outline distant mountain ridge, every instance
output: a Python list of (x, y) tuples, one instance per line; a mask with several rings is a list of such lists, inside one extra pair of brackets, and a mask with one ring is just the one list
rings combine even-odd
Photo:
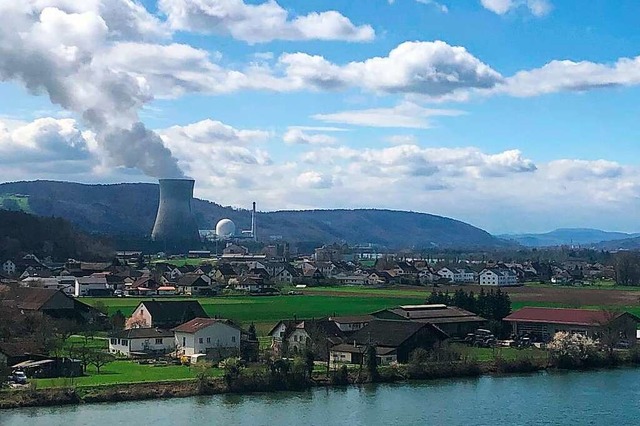
[(618, 232), (612, 232), (588, 228), (561, 228), (550, 232), (537, 234), (513, 234), (497, 235), (497, 237), (507, 240), (516, 242), (522, 245), (530, 247), (541, 247), (567, 245), (595, 245), (599, 243), (639, 237), (640, 234), (633, 234)]
[[(346, 242), (350, 244), (374, 243), (391, 248), (486, 248), (505, 247), (509, 244), (474, 226), (449, 218), (422, 213), (401, 211), (366, 209), (342, 210), (319, 210), (259, 212), (257, 216), (258, 238), (263, 241), (280, 238), (292, 242), (314, 242), (321, 243)], [(110, 235), (127, 235), (141, 237), (149, 235), (155, 218), (159, 196), (159, 188), (157, 184), (138, 183), (89, 185), (76, 183), (50, 181), (0, 183), (0, 208), (27, 211), (37, 215), (61, 217), (89, 232)], [(209, 201), (194, 199), (193, 207), (200, 229), (214, 229), (218, 220), (228, 218), (234, 221), (239, 230), (250, 229), (250, 212), (223, 206)]]

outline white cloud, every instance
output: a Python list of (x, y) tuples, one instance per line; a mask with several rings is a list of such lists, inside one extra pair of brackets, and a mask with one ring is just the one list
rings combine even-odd
[(499, 15), (503, 15), (519, 8), (526, 8), (532, 14), (537, 17), (541, 17), (548, 14), (551, 11), (552, 7), (551, 3), (547, 0), (481, 0), (481, 3), (484, 8)]
[(413, 103), (405, 102), (394, 107), (344, 111), (335, 113), (325, 114), (317, 114), (311, 117), (324, 122), (348, 124), (360, 126), (400, 128), (431, 128), (431, 117), (442, 116), (458, 116), (464, 114), (464, 111), (444, 109), (433, 109), (425, 108)]
[(320, 56), (314, 56), (303, 53), (285, 54), (279, 58), (279, 62), (285, 69), (285, 75), (296, 86), (328, 90), (349, 87), (358, 87), (371, 91), (380, 93), (419, 94), (435, 96), (445, 95), (463, 88), (491, 88), (502, 81), (501, 75), (472, 55), (463, 47), (450, 45), (442, 41), (431, 42), (405, 42), (396, 47), (385, 57), (374, 57), (361, 62), (352, 62), (343, 66), (332, 63)]
[(498, 93), (505, 93), (515, 96), (532, 96), (563, 91), (586, 91), (599, 88), (636, 85), (640, 84), (640, 56), (633, 58), (621, 58), (612, 64), (597, 63), (586, 61), (576, 62), (567, 60), (559, 61), (553, 61), (540, 68), (518, 72), (513, 76), (506, 79), (503, 85), (498, 86), (493, 90)]
[(302, 188), (309, 189), (327, 189), (333, 187), (333, 180), (330, 176), (314, 171), (307, 171), (302, 173), (298, 176), (296, 181), (298, 186)]
[(161, 11), (167, 15), (168, 22), (174, 30), (180, 30), (228, 35), (250, 43), (260, 43), (275, 40), (338, 40), (362, 42), (374, 39), (375, 33), (372, 27), (368, 25), (356, 26), (345, 16), (335, 11), (315, 12), (300, 16), (291, 16), (289, 12), (273, 0), (258, 4), (248, 4), (241, 0), (160, 0), (158, 4)]
[(449, 11), (448, 7), (445, 5), (434, 0), (415, 0), (419, 3), (432, 6), (438, 10), (443, 13), (448, 13)]
[(290, 128), (283, 136), (284, 142), (288, 144), (309, 145), (329, 145), (337, 143), (337, 138), (329, 135), (316, 133), (309, 133), (297, 128)]

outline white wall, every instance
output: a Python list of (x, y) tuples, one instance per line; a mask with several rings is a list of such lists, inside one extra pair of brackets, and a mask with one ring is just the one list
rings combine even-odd
[[(119, 339), (109, 338), (109, 351), (112, 353), (121, 353), (127, 356), (129, 356), (131, 352), (148, 352), (163, 351), (167, 353), (173, 351), (175, 348), (175, 341), (174, 337), (159, 337), (155, 338), (146, 338), (124, 339)], [(121, 344), (123, 341), (127, 341), (126, 345)], [(159, 341), (155, 342), (157, 338)]]
[(194, 333), (175, 332), (175, 340), (177, 347), (183, 351), (185, 355), (192, 355), (200, 353), (206, 354), (208, 350), (219, 348), (224, 349), (232, 348), (240, 350), (240, 330), (236, 328), (223, 323), (215, 323)]

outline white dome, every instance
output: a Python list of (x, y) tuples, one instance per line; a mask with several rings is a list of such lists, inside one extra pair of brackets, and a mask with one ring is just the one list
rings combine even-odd
[(216, 233), (217, 237), (223, 239), (227, 239), (234, 236), (236, 231), (236, 227), (233, 221), (229, 219), (222, 219), (217, 223), (216, 228)]

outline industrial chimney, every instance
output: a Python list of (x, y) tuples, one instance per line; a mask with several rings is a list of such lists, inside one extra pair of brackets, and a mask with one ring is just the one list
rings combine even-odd
[(200, 240), (198, 229), (194, 216), (191, 209), (191, 201), (193, 197), (194, 180), (186, 179), (160, 179), (160, 197), (158, 211), (152, 233), (152, 240), (159, 242), (163, 242), (165, 246), (165, 250), (181, 250), (189, 248), (199, 244)]

